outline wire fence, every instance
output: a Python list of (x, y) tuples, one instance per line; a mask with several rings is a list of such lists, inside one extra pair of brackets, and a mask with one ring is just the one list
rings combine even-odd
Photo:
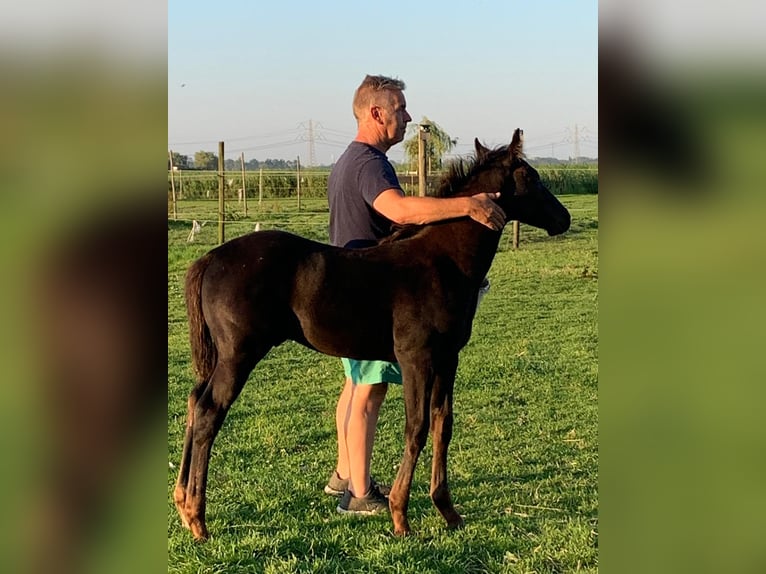
[[(326, 198), (329, 170), (302, 169), (293, 171), (284, 170), (234, 171), (224, 173), (224, 196), (227, 201), (234, 200), (247, 202), (299, 197), (307, 199)], [(553, 194), (598, 194), (598, 168), (593, 166), (537, 166), (542, 178)], [(173, 190), (176, 201), (218, 199), (219, 175), (214, 171), (184, 170), (168, 171), (168, 200), (172, 202)], [(405, 171), (397, 174), (406, 195), (418, 194), (418, 173)], [(433, 194), (438, 187), (442, 173), (433, 173), (426, 178), (426, 195)]]

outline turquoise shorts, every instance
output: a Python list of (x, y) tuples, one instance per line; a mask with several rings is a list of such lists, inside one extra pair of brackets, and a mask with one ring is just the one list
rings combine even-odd
[(342, 361), (346, 378), (350, 378), (354, 384), (374, 384), (383, 383), (402, 384), (402, 380), (401, 369), (398, 363), (393, 363), (382, 361), (359, 360), (342, 358)]

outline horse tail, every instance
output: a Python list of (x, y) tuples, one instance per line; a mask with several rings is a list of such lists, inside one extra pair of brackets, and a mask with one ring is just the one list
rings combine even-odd
[(185, 282), (185, 291), (193, 369), (197, 377), (198, 382), (203, 382), (209, 379), (215, 366), (217, 358), (217, 351), (204, 318), (202, 310), (202, 302), (201, 289), (203, 277), (212, 257), (209, 253), (194, 262), (187, 271)]

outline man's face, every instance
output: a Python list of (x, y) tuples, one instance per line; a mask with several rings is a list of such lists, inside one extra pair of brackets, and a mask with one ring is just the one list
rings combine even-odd
[(407, 125), (412, 119), (406, 109), (406, 101), (402, 91), (391, 91), (389, 96), (388, 105), (381, 107), (381, 111), (384, 122), (384, 128), (390, 146), (403, 141)]

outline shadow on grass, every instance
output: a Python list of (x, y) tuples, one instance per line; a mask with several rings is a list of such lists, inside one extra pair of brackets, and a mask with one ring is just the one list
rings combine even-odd
[[(228, 563), (218, 563), (225, 572), (262, 572), (280, 566), (276, 571), (307, 572), (432, 572), (461, 574), (500, 571), (509, 552), (518, 551), (515, 544), (485, 539), (478, 529), (470, 527), (459, 531), (451, 531), (441, 527), (418, 530), (406, 538), (393, 536), (389, 515), (360, 518), (351, 518), (338, 515), (323, 519), (306, 519), (301, 522), (297, 530), (273, 530), (267, 517), (262, 516), (260, 521), (244, 506), (243, 511), (238, 513), (239, 518), (252, 521), (252, 528), (245, 538), (235, 543), (235, 552), (228, 557)], [(418, 528), (420, 520), (413, 520), (413, 527)], [(231, 547), (229, 540), (222, 542)]]
[[(414, 484), (409, 513), (414, 535), (404, 538), (394, 537), (389, 515), (358, 518), (338, 515), (334, 509), (338, 499), (323, 496), (319, 491), (290, 492), (290, 487), (279, 488), (269, 497), (260, 497), (258, 504), (242, 500), (232, 500), (209, 515), (214, 551), (201, 550), (203, 560), (215, 559), (222, 572), (260, 572), (269, 570), (299, 572), (420, 572), (469, 573), (506, 571), (518, 556), (529, 556), (533, 548), (550, 533), (551, 520), (560, 521), (561, 513), (542, 507), (536, 510), (520, 509), (527, 514), (509, 512), (499, 500), (509, 500), (508, 491), (525, 484), (541, 483), (561, 475), (561, 469), (551, 465), (540, 470), (511, 476), (500, 472), (484, 474), (481, 479), (481, 492), (497, 490), (497, 499), (469, 498), (477, 489), (475, 480), (452, 480), (451, 485), (460, 512), (466, 516), (466, 528), (455, 531), (449, 531), (428, 497), (427, 485)], [(586, 496), (562, 500), (565, 515), (590, 504)], [(571, 565), (556, 562), (549, 556), (546, 572), (566, 572)], [(595, 522), (596, 511), (580, 518)]]

